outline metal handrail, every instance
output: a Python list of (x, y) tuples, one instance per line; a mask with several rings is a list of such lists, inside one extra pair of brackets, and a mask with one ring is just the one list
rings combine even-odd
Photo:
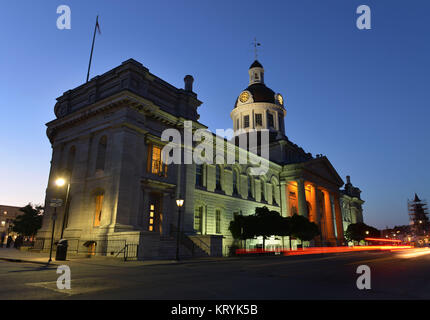
[[(199, 247), (200, 249), (204, 251), (208, 254), (209, 254), (209, 256), (211, 251), (209, 246), (199, 238), (195, 237), (192, 239), (186, 234), (182, 231), (179, 233), (181, 237), (179, 237), (181, 244), (188, 248), (188, 249), (192, 251), (192, 255), (194, 256), (194, 252), (195, 246)], [(178, 234), (177, 228), (175, 225), (171, 224), (170, 227), (171, 232)], [(200, 246), (193, 241), (193, 239), (197, 239), (202, 246)], [(189, 244), (191, 241), (191, 249)], [(206, 247), (207, 251), (204, 249)]]

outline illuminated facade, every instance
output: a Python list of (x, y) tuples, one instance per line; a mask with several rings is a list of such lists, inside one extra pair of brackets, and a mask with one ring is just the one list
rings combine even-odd
[[(342, 180), (327, 158), (323, 156), (314, 157), (292, 142), (285, 135), (284, 118), (286, 114), (284, 98), (267, 87), (264, 82), (264, 69), (257, 60), (249, 68), (249, 87), (239, 94), (231, 114), (234, 130), (265, 129), (270, 130), (269, 149), (270, 159), (266, 160), (269, 171), (259, 176), (250, 175), (251, 162), (246, 164), (164, 164), (161, 150), (166, 143), (160, 139), (164, 129), (174, 128), (184, 133), (184, 120), (190, 121), (192, 130), (208, 128), (199, 121), (198, 109), (202, 103), (192, 90), (193, 78), (186, 75), (184, 89), (178, 89), (152, 74), (140, 62), (130, 59), (108, 72), (62, 95), (55, 106), (56, 119), (47, 124), (47, 134), (52, 145), (52, 161), (46, 197), (44, 223), (37, 237), (45, 249), (49, 247), (51, 233), (53, 208), (49, 207), (50, 198), (67, 198), (65, 205), (59, 208), (54, 232), (56, 241), (63, 235), (69, 242), (69, 251), (81, 252), (80, 248), (84, 243), (93, 241), (106, 247), (103, 253), (116, 252), (117, 248), (111, 249), (114, 243), (138, 244), (138, 259), (174, 258), (175, 254), (178, 213), (176, 198), (185, 199), (181, 212), (181, 229), (185, 234), (180, 243), (180, 256), (219, 256), (227, 253), (233, 242), (228, 226), (236, 214), (253, 214), (257, 207), (266, 206), (286, 217), (295, 213), (308, 217), (320, 226), (322, 234), (313, 244), (335, 245), (343, 243), (342, 213), (340, 204)], [(231, 141), (227, 152), (247, 155), (251, 160), (259, 156), (237, 146)], [(69, 194), (55, 186), (54, 180), (64, 175), (70, 184)], [(270, 248), (289, 244), (276, 238), (266, 242)], [(249, 245), (257, 245), (257, 238)]]

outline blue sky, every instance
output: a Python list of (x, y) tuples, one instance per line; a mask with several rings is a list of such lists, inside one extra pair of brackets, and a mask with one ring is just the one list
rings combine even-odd
[[(156, 75), (178, 87), (183, 87), (183, 77), (190, 73), (195, 79), (194, 90), (204, 103), (200, 109), (201, 121), (212, 130), (231, 127), (230, 112), (238, 95), (248, 84), (247, 70), (253, 59), (252, 41), (255, 36), (262, 44), (258, 58), (265, 68), (265, 79), (268, 86), (284, 95), (287, 109), (286, 132), (291, 140), (313, 154), (321, 153), (327, 156), (342, 177), (351, 175), (352, 182), (362, 189), (365, 222), (378, 228), (408, 223), (406, 200), (416, 192), (422, 197), (430, 200), (429, 139), (429, 69), (430, 47), (428, 15), (430, 3), (422, 0), (407, 1), (299, 0), (277, 1), (95, 1), (4, 1), (0, 6), (0, 28), (2, 43), (0, 54), (1, 75), (0, 80), (0, 144), (2, 152), (0, 171), (0, 203), (11, 205), (43, 202), (49, 172), (51, 149), (45, 133), (45, 123), (54, 118), (53, 109), (56, 97), (85, 81), (95, 17), (98, 13), (102, 33), (96, 40), (91, 77), (105, 72), (131, 57), (140, 61)], [(363, 31), (356, 28), (356, 7), (367, 4), (372, 9), (372, 29)], [(57, 7), (63, 3), (71, 7), (71, 30), (56, 29)]]

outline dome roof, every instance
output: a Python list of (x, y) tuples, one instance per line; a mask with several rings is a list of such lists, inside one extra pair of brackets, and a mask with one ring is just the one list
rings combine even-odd
[[(264, 84), (260, 83), (256, 83), (249, 86), (245, 90), (250, 92), (253, 98), (254, 103), (255, 102), (264, 102), (271, 103), (275, 104), (275, 92)], [(238, 103), (239, 99), (236, 100), (235, 108), (236, 108)]]
[(263, 67), (259, 61), (257, 60), (255, 60), (252, 64), (249, 69), (257, 67), (259, 68), (263, 68)]

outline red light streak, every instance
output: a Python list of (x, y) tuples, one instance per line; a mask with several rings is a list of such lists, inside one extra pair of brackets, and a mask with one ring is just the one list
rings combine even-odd
[(414, 246), (386, 245), (373, 245), (371, 246), (364, 246), (342, 247), (311, 247), (302, 249), (292, 250), (282, 249), (274, 250), (252, 249), (237, 249), (235, 254), (251, 254), (274, 253), (281, 253), (285, 256), (300, 255), (319, 254), (326, 253), (337, 253), (354, 252), (374, 250), (388, 250), (392, 251), (402, 249), (410, 249)]
[(370, 241), (387, 242), (393, 242), (400, 243), (401, 241), (402, 240), (393, 239), (377, 238), (365, 238), (366, 241)]

